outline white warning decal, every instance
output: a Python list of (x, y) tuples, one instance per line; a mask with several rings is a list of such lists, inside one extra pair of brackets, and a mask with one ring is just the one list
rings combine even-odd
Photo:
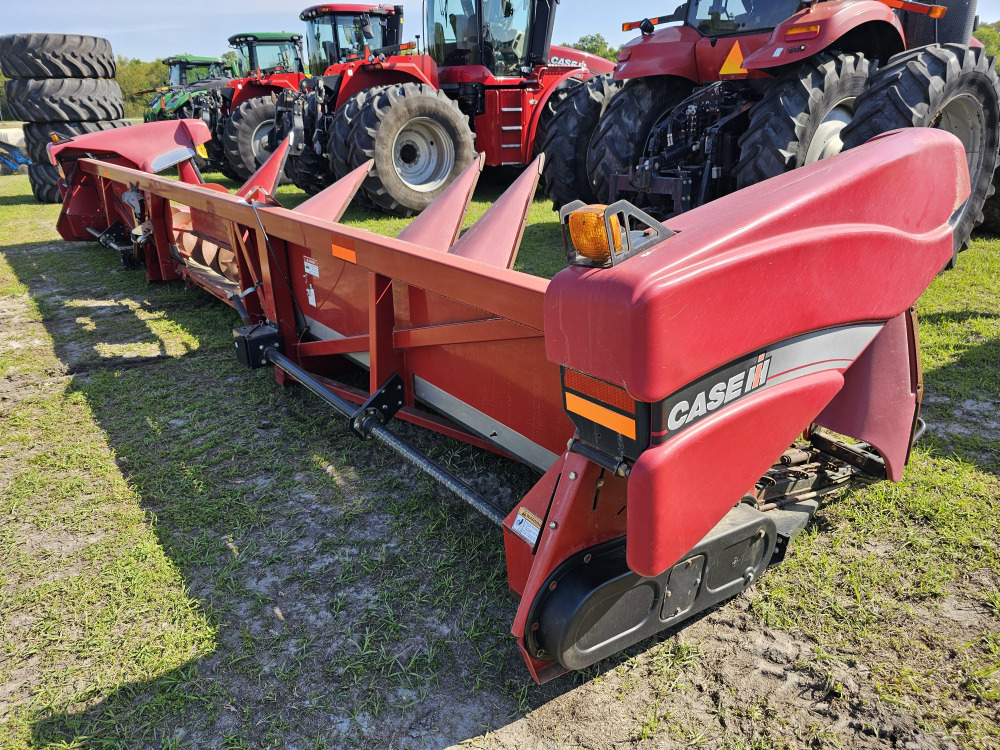
[(311, 284), (307, 288), (307, 295), (308, 303), (315, 308), (316, 304), (316, 296), (315, 291)]
[(305, 273), (318, 278), (320, 274), (318, 264), (315, 259), (308, 257), (303, 257)]
[(524, 507), (520, 507), (511, 529), (531, 545), (535, 544), (541, 529), (542, 521), (536, 516)]

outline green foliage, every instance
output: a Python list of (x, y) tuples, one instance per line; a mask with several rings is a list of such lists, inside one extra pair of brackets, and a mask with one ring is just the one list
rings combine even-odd
[(1000, 57), (1000, 21), (995, 23), (982, 25), (973, 35), (976, 39), (983, 43), (986, 53), (995, 58)]
[(137, 92), (153, 89), (166, 83), (168, 76), (167, 66), (159, 59), (152, 62), (145, 62), (136, 58), (117, 56), (117, 80), (121, 88), (125, 105), (125, 117), (130, 118), (142, 117), (151, 96), (150, 94), (137, 95)]
[(565, 46), (584, 51), (604, 58), (613, 61), (617, 59), (620, 47), (611, 47), (605, 39), (600, 33), (583, 35), (576, 43), (564, 43)]

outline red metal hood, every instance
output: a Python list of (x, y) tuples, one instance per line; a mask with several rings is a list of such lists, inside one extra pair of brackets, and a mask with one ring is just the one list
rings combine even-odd
[(170, 154), (180, 150), (187, 152), (193, 147), (211, 140), (211, 134), (206, 124), (200, 120), (187, 119), (178, 121), (166, 121), (145, 124), (140, 128), (122, 128), (79, 136), (66, 143), (48, 147), (50, 160), (55, 164), (62, 159), (89, 156), (100, 158), (102, 154), (117, 154), (144, 172), (156, 173), (165, 167), (158, 164), (171, 165), (177, 160), (171, 161)]
[(638, 401), (657, 402), (708, 372), (747, 353), (803, 333), (859, 322), (884, 322), (908, 309), (952, 255), (952, 228), (948, 220), (970, 193), (966, 156), (957, 138), (936, 129), (914, 129), (889, 133), (851, 151), (753, 186), (671, 219), (667, 225), (678, 233), (649, 252), (607, 269), (567, 268), (551, 281), (544, 301), (546, 352), (551, 361), (625, 387)]

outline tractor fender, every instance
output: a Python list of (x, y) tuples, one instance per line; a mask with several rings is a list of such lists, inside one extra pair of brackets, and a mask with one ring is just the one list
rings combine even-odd
[(747, 70), (765, 70), (797, 63), (827, 49), (837, 49), (844, 52), (861, 52), (871, 59), (885, 60), (905, 48), (905, 38), (901, 23), (892, 9), (877, 0), (845, 0), (841, 2), (817, 3), (795, 14), (777, 26), (766, 43), (743, 60), (742, 67)]
[(251, 99), (263, 97), (273, 97), (285, 87), (266, 86), (251, 82), (246, 82), (233, 87), (235, 92), (229, 108), (230, 112), (234, 112), (245, 102)]
[(533, 145), (533, 152), (537, 151), (538, 145), (535, 140), (538, 126), (542, 116), (545, 112), (549, 100), (564, 82), (574, 78), (584, 81), (594, 77), (577, 68), (565, 72), (555, 77), (549, 76), (544, 79), (544, 87), (534, 98), (536, 102), (533, 106), (531, 116), (527, 125), (526, 142)]
[[(421, 56), (409, 56), (403, 61), (396, 62), (391, 58), (383, 63), (377, 68), (369, 63), (348, 66), (341, 71), (342, 75), (341, 83), (337, 98), (338, 109), (347, 99), (360, 91), (374, 87), (388, 84), (412, 82), (425, 84), (435, 89), (439, 88), (437, 69), (430, 57), (422, 54)], [(410, 62), (411, 58), (418, 62)]]
[(619, 53), (613, 77), (617, 80), (663, 75), (671, 75), (681, 77), (696, 83), (700, 81), (697, 66), (696, 46), (704, 37), (695, 30), (687, 26), (674, 26), (661, 29), (650, 35), (643, 35), (625, 44)]

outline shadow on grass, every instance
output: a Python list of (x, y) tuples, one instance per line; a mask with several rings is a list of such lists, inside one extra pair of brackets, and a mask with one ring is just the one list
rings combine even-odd
[(997, 379), (997, 371), (1000, 366), (1000, 336), (988, 337), (976, 331), (978, 321), (1000, 321), (1000, 314), (990, 311), (975, 310), (933, 313), (920, 316), (921, 326), (933, 326), (949, 332), (949, 363), (936, 367), (924, 367), (925, 398), (921, 413), (928, 425), (928, 431), (922, 442), (936, 451), (957, 456), (963, 460), (995, 475), (1000, 475), (1000, 385)]
[(29, 187), (25, 193), (14, 195), (0, 195), (0, 207), (13, 206), (23, 206), (27, 205), (36, 206), (41, 205), (34, 197)]

